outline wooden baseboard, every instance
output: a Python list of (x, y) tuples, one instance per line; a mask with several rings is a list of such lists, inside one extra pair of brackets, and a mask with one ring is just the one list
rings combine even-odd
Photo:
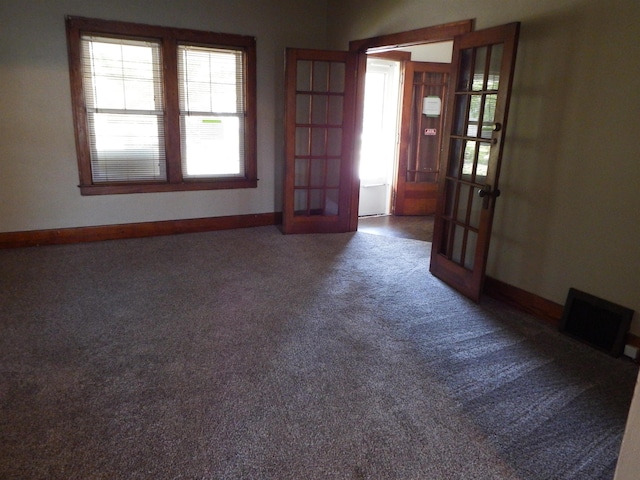
[(0, 233), (0, 248), (15, 248), (48, 245), (77, 243), (109, 240), (190, 233), (273, 225), (282, 224), (282, 214), (278, 212), (270, 213), (228, 216), (151, 222), (71, 228), (16, 232)]
[[(626, 344), (629, 345), (633, 346), (640, 349), (640, 337), (637, 336), (633, 334), (629, 333), (627, 336)], [(640, 361), (640, 358), (636, 359)]]
[[(62, 244), (66, 244), (109, 240), (212, 231), (262, 226), (277, 225), (282, 224), (282, 212), (268, 213), (165, 221), (99, 226), (29, 231), (0, 233), (0, 249)], [(484, 293), (529, 313), (558, 328), (562, 317), (563, 306), (511, 285), (490, 277), (485, 278)], [(640, 348), (640, 337), (629, 332), (626, 343)]]
[[(539, 296), (490, 277), (486, 277), (483, 292), (492, 297), (533, 315), (550, 324), (555, 327), (559, 327), (563, 314), (564, 306), (543, 298)], [(628, 332), (625, 344), (635, 346), (640, 348), (640, 337)]]

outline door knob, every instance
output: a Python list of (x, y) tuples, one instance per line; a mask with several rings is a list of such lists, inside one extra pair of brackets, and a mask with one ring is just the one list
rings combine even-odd
[(501, 192), (499, 189), (496, 189), (492, 190), (490, 186), (487, 186), (482, 189), (481, 188), (478, 192), (479, 197), (483, 198), (488, 197), (492, 197), (496, 198), (500, 196)]
[(496, 198), (500, 196), (501, 192), (497, 188), (492, 190), (491, 186), (487, 185), (478, 191), (479, 197), (483, 199), (482, 204), (482, 208), (486, 210), (489, 208), (489, 200), (492, 198)]
[[(500, 132), (502, 129), (502, 124), (500, 123), (494, 123), (492, 127), (493, 132)], [(498, 141), (498, 137), (497, 139), (496, 136), (493, 136), (492, 140), (491, 138), (491, 142), (493, 145), (497, 145)]]

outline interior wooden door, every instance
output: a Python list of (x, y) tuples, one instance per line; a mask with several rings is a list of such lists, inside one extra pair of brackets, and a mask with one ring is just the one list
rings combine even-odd
[(498, 183), (507, 123), (507, 118), (519, 29), (519, 22), (459, 36), (454, 39), (453, 63), (455, 71), (451, 84), (455, 91), (450, 91), (442, 157), (430, 268), (432, 273), (475, 301), (479, 300), (484, 279), (495, 203), (500, 194)]
[(297, 49), (286, 49), (286, 59), (285, 150), (285, 180), (283, 226), (284, 233), (345, 232), (350, 230), (350, 222), (353, 186), (356, 167), (353, 156), (356, 74), (357, 54), (349, 52)]
[[(442, 137), (449, 77), (451, 64), (409, 61), (405, 63), (399, 150), (397, 174), (394, 187), (393, 210), (394, 215), (431, 215), (435, 213)], [(423, 107), (425, 100), (430, 108), (425, 115)]]

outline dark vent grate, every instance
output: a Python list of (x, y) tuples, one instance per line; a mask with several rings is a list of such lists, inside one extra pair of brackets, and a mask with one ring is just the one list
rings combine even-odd
[(560, 327), (560, 331), (602, 350), (617, 357), (622, 354), (625, 343), (625, 338), (629, 328), (633, 314), (633, 310), (607, 301), (570, 287), (567, 298)]

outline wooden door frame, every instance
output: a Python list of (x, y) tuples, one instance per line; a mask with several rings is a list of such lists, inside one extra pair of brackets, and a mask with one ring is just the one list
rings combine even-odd
[[(411, 52), (398, 50), (378, 53), (367, 53), (365, 56), (365, 63), (372, 59), (380, 59), (398, 62), (399, 66), (399, 72), (398, 83), (400, 90), (398, 93), (398, 101), (401, 107), (399, 110), (396, 122), (400, 129), (396, 132), (397, 136), (396, 143), (403, 138), (401, 133), (403, 122), (404, 124), (402, 106), (404, 105), (404, 101), (403, 97), (404, 93), (403, 83), (407, 67), (411, 60)], [(401, 150), (402, 145), (396, 145), (394, 152), (391, 186), (391, 194), (389, 200), (391, 204), (386, 207), (393, 213), (397, 188), (398, 167), (401, 160)], [(355, 149), (356, 157), (354, 158), (360, 159), (360, 152)], [(358, 212), (360, 209), (360, 199), (358, 199)], [(359, 185), (358, 194), (361, 193), (360, 189), (361, 185)], [(360, 132), (364, 133), (362, 127)], [(360, 167), (358, 163), (358, 172)], [(364, 104), (362, 108), (364, 111)]]
[[(471, 32), (474, 27), (474, 21), (470, 19), (398, 33), (378, 36), (365, 39), (350, 41), (348, 51), (358, 53), (356, 92), (356, 115), (354, 132), (361, 132), (363, 125), (364, 101), (364, 90), (367, 53), (380, 53), (397, 47), (433, 43), (453, 40), (455, 36)], [(349, 231), (357, 231), (360, 181), (359, 180), (357, 155), (360, 150), (360, 140), (358, 134), (354, 142), (353, 161), (351, 176), (353, 181), (350, 190), (350, 208)]]

